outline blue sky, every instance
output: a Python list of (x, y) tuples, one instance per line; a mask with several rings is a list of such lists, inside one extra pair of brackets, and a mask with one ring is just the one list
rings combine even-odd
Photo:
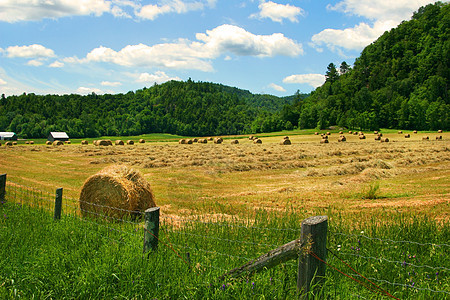
[(281, 96), (293, 95), (296, 91), (309, 92), (323, 83), (327, 65), (332, 62), (339, 66), (342, 61), (352, 64), (363, 48), (372, 42), (384, 32), (396, 26), (403, 20), (408, 20), (419, 7), (435, 1), (417, 0), (340, 0), (336, 1), (314, 0), (158, 0), (150, 1), (104, 0), (0, 0), (0, 93), (8, 95), (26, 93), (49, 94), (125, 93), (174, 79), (215, 82), (248, 90), (254, 93), (266, 93)]

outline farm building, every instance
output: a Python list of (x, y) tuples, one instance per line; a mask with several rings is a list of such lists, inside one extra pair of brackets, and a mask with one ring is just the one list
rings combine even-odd
[(59, 140), (60, 141), (68, 141), (69, 139), (69, 137), (66, 132), (50, 132), (49, 136), (48, 137), (48, 141), (52, 141), (51, 142)]
[(13, 132), (0, 132), (0, 140), (16, 140), (18, 139), (17, 135)]

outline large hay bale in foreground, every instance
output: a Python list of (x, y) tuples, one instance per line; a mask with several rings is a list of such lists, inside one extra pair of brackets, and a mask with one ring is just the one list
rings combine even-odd
[(86, 180), (82, 188), (79, 201), (81, 212), (83, 217), (103, 217), (105, 216), (117, 218), (123, 218), (128, 216), (137, 217), (148, 208), (156, 206), (150, 185), (141, 174), (141, 173), (124, 165), (113, 165), (103, 169)]

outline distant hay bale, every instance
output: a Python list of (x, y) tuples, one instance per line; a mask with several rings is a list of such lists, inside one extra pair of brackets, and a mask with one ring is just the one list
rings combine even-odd
[(121, 140), (115, 140), (115, 145), (124, 145), (125, 143)]
[(13, 143), (11, 141), (7, 141), (6, 143), (5, 141), (5, 146), (13, 146)]
[(442, 136), (436, 136), (436, 140), (442, 140)]
[(145, 140), (143, 139), (139, 139), (139, 143), (145, 143)]
[(331, 133), (330, 132), (326, 132), (326, 135), (331, 135)]
[(381, 140), (379, 140), (383, 143), (384, 142), (389, 142), (389, 139), (387, 138), (381, 138)]
[(324, 139), (328, 140), (328, 136), (327, 135), (323, 135), (322, 138), (323, 139)]
[(378, 136), (381, 137), (384, 135), (382, 133), (378, 133)]
[(52, 142), (48, 141), (47, 140), (45, 144), (48, 145), (52, 145)]
[(81, 145), (88, 145), (88, 141), (86, 140), (82, 140), (81, 143)]
[(252, 142), (255, 144), (262, 144), (262, 140), (258, 138), (257, 138)]
[(202, 139), (200, 139), (199, 138), (198, 143), (207, 144), (208, 142), (206, 138)]
[(134, 141), (132, 140), (127, 140), (127, 145), (134, 145)]
[(320, 142), (321, 144), (328, 143), (329, 143), (328, 139), (322, 139)]
[(343, 131), (339, 131), (339, 134), (343, 134)]
[(219, 137), (220, 138), (215, 138), (214, 141), (215, 144), (221, 144), (223, 141), (223, 139)]
[(57, 140), (52, 143), (53, 146), (57, 146), (64, 145), (64, 142), (60, 141), (61, 140)]
[(373, 139), (377, 140), (381, 140), (381, 136), (379, 135), (378, 135)]
[(359, 130), (358, 135), (364, 135), (364, 134), (361, 130), (360, 132)]
[(317, 135), (320, 133), (316, 132), (313, 134)]
[(417, 134), (417, 130), (414, 130), (413, 133), (416, 134)]
[(442, 130), (438, 130), (438, 133), (443, 133), (443, 131)]
[(198, 138), (194, 138), (193, 141), (195, 143), (197, 143), (198, 142)]
[(15, 141), (12, 142), (14, 146), (15, 145), (19, 144)]
[(402, 131), (398, 131), (398, 134), (403, 134), (403, 132)]
[(355, 131), (354, 133), (353, 131), (353, 135), (358, 135), (358, 132)]
[(353, 132), (351, 131), (347, 132), (350, 134), (353, 134)]
[(113, 145), (111, 140), (97, 140), (95, 144), (97, 146), (111, 146)]
[(25, 144), (29, 144), (29, 141), (25, 141)]
[(283, 139), (280, 141), (280, 145), (291, 145), (291, 142), (289, 138), (287, 139)]
[(366, 139), (366, 136), (364, 135), (359, 135), (359, 139)]
[(207, 140), (209, 141), (213, 141), (213, 138), (212, 137), (208, 137)]
[(344, 136), (340, 136), (338, 140), (338, 142), (345, 142), (346, 141), (346, 137)]
[(186, 140), (184, 139), (180, 139), (179, 142), (179, 144), (186, 144)]
[(374, 134), (378, 134), (378, 131), (374, 131)]
[(123, 218), (128, 216), (137, 217), (148, 208), (155, 207), (154, 197), (150, 185), (141, 174), (140, 172), (123, 165), (114, 165), (105, 168), (88, 178), (83, 185), (81, 192), (79, 201), (81, 212), (83, 217), (101, 217), (105, 216), (117, 218)]
[(231, 143), (232, 144), (239, 144), (239, 140), (235, 139), (236, 140), (232, 140)]
[(428, 136), (424, 136), (423, 138), (422, 136), (422, 140), (429, 140), (429, 137)]
[(71, 144), (71, 141), (68, 140), (68, 141), (63, 142), (66, 144)]
[(405, 134), (405, 138), (410, 138), (410, 134)]
[(185, 141), (187, 142), (185, 143), (189, 144), (193, 144), (193, 140), (191, 139), (189, 139)]
[(289, 139), (289, 136), (284, 136), (283, 139)]
[(254, 140), (255, 137), (253, 135), (249, 136), (248, 140), (249, 139), (250, 140)]
[(34, 141), (29, 141), (29, 144), (33, 145), (34, 143)]

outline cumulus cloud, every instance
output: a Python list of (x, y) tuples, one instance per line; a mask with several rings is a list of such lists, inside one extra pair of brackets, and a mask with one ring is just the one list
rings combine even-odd
[(317, 49), (318, 51), (322, 50), (321, 46), (324, 45), (333, 51), (341, 52), (342, 49), (353, 50), (361, 50), (374, 41), (386, 31), (391, 29), (398, 25), (401, 21), (410, 19), (414, 11), (418, 10), (421, 6), (435, 2), (428, 0), (399, 0), (395, 1), (387, 0), (344, 0), (334, 5), (328, 5), (326, 9), (342, 12), (346, 14), (364, 17), (373, 22), (372, 23), (362, 22), (352, 28), (338, 29), (326, 29), (317, 34), (313, 35), (311, 46)]
[(27, 62), (27, 65), (37, 67), (43, 65), (43, 61), (39, 59), (35, 59), (37, 60), (31, 60)]
[(270, 83), (272, 84), (269, 84), (269, 87), (277, 91), (282, 92), (286, 92), (286, 90), (281, 86), (274, 83)]
[(105, 94), (105, 92), (97, 88), (89, 87), (80, 87), (75, 91), (79, 94), (80, 94), (84, 95), (93, 93), (98, 94)]
[(252, 18), (262, 19), (267, 18), (271, 19), (272, 21), (282, 23), (283, 19), (287, 19), (292, 22), (298, 22), (298, 16), (302, 16), (305, 12), (300, 8), (292, 5), (286, 4), (286, 5), (275, 3), (271, 1), (266, 2), (262, 1), (259, 6), (260, 11), (257, 13), (250, 16)]
[(38, 44), (32, 44), (34, 45), (26, 46), (13, 46), (6, 48), (5, 52), (6, 52), (7, 57), (12, 58), (18, 57), (23, 58), (46, 58), (55, 57), (55, 55), (54, 51), (43, 46)]
[(63, 63), (59, 61), (56, 61), (52, 63), (49, 65), (49, 67), (54, 68), (60, 68), (64, 67), (64, 63)]
[(0, 85), (5, 85), (8, 83), (6, 81), (0, 78)]
[(205, 71), (213, 71), (211, 60), (220, 56), (232, 54), (239, 56), (271, 57), (280, 55), (283, 56), (295, 56), (303, 54), (302, 45), (286, 37), (282, 33), (277, 33), (270, 35), (255, 35), (239, 27), (231, 25), (223, 25), (203, 33), (196, 34), (197, 41), (192, 42), (184, 39), (180, 39), (175, 42), (158, 44), (151, 46), (142, 44), (134, 45), (129, 45), (118, 51), (102, 46), (94, 49), (87, 54), (85, 58), (80, 59), (73, 57), (63, 59), (64, 62), (69, 63), (103, 62), (115, 64), (128, 67), (163, 67), (173, 69), (185, 69)]
[(164, 1), (160, 1), (159, 0), (160, 4), (151, 4), (145, 5), (136, 10), (136, 16), (145, 19), (153, 20), (161, 15), (171, 13), (175, 13), (182, 14), (191, 11), (204, 10), (205, 6), (214, 7), (216, 0), (191, 1), (171, 0), (166, 0)]
[(304, 83), (316, 88), (322, 85), (325, 81), (325, 76), (321, 74), (299, 74), (297, 75), (291, 75), (283, 79), (284, 84), (285, 83), (297, 83), (302, 84)]
[(115, 87), (120, 86), (123, 84), (120, 82), (114, 82), (106, 81), (102, 81), (101, 84), (102, 86), (106, 86)]
[(21, 21), (40, 20), (44, 18), (57, 18), (75, 15), (94, 15), (99, 16), (106, 12), (111, 12), (111, 2), (104, 0), (85, 0), (81, 1), (65, 0), (54, 0), (50, 1), (38, 0), (2, 0), (0, 3), (0, 20), (11, 23)]
[(140, 73), (136, 81), (142, 83), (163, 83), (172, 80), (178, 80), (176, 81), (182, 80), (178, 77), (172, 77), (168, 76), (165, 72), (161, 71), (158, 71), (153, 74), (145, 73)]

